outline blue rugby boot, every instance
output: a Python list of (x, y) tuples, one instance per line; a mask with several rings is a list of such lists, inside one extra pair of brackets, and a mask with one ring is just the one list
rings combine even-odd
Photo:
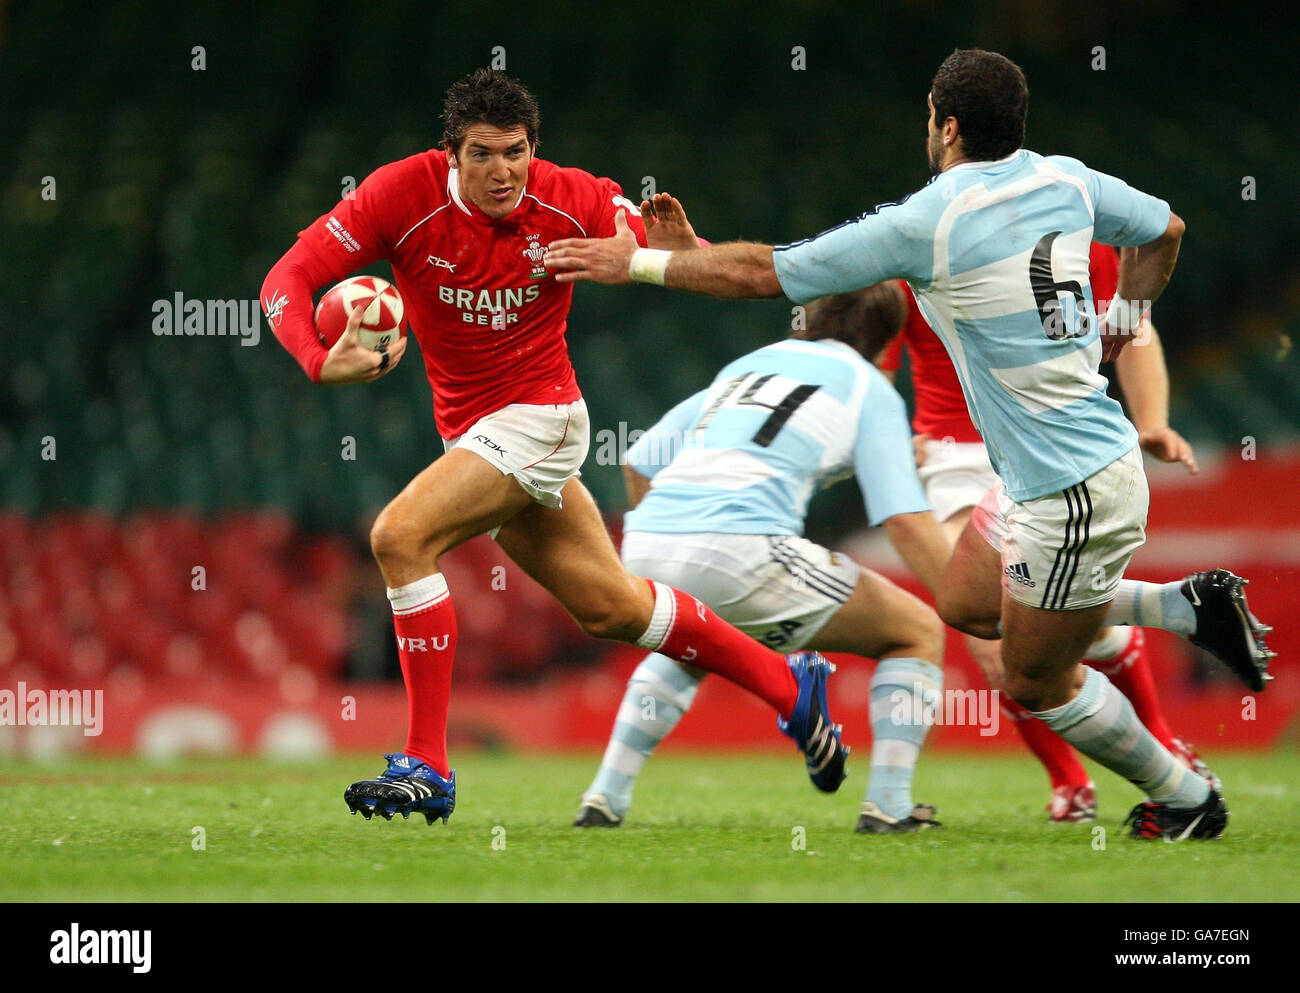
[(377, 778), (354, 783), (345, 791), (344, 799), (353, 814), (360, 813), (368, 820), (376, 813), (388, 821), (398, 812), (406, 819), (413, 812), (423, 813), (430, 825), (439, 817), (446, 822), (455, 808), (456, 770), (451, 770), (449, 778), (445, 779), (423, 761), (401, 753), (385, 754), (388, 766)]
[(841, 727), (832, 723), (828, 713), (826, 686), (829, 675), (835, 671), (835, 666), (817, 652), (798, 652), (786, 656), (788, 664), (798, 684), (799, 689), (796, 704), (789, 720), (778, 717), (778, 729), (794, 740), (804, 755), (809, 776), (815, 788), (828, 793), (836, 792), (847, 775), (844, 762), (851, 750), (841, 742)]

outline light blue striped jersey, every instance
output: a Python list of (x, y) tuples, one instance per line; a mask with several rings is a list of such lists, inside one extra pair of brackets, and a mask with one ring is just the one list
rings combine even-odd
[(651, 480), (651, 489), (625, 519), (625, 530), (664, 533), (802, 534), (808, 501), (816, 489), (856, 472), (872, 525), (895, 515), (929, 509), (915, 469), (911, 436), (904, 403), (887, 379), (851, 347), (841, 342), (787, 340), (751, 352), (724, 367), (711, 386), (680, 403), (634, 443), (627, 456), (628, 465)]
[(1170, 217), (1169, 205), (1067, 156), (1042, 156), (1023, 148), (1003, 160), (959, 164), (935, 177), (925, 187), (898, 203), (887, 204), (810, 239), (776, 248), (774, 268), (785, 294), (798, 303), (900, 277), (909, 282), (927, 321), (946, 346), (956, 368), (969, 409), (1009, 497), (1020, 502), (1063, 490), (1089, 477), (1133, 447), (1138, 437), (1098, 371), (1101, 349), (1088, 271), (1090, 241), (1132, 247), (1163, 236)]

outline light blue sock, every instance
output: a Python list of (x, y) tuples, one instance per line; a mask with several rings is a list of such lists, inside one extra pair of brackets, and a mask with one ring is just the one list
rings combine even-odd
[(1196, 631), (1196, 615), (1192, 604), (1182, 592), (1182, 580), (1162, 584), (1122, 579), (1105, 619), (1105, 625), (1129, 625), (1164, 629), (1184, 637), (1190, 637)]
[(910, 658), (888, 658), (880, 661), (871, 681), (871, 724), (874, 737), (869, 778), (865, 799), (874, 803), (888, 816), (899, 819), (910, 816), (914, 807), (911, 791), (912, 778), (920, 749), (939, 706), (943, 677), (942, 669), (927, 661)]
[(603, 795), (618, 816), (623, 817), (630, 807), (635, 780), (646, 760), (661, 740), (673, 729), (692, 703), (702, 677), (663, 655), (650, 654), (637, 668), (629, 680), (599, 771), (586, 793)]
[(1085, 666), (1085, 681), (1077, 695), (1063, 706), (1033, 714), (1078, 750), (1138, 786), (1152, 801), (1176, 808), (1197, 807), (1207, 799), (1209, 788), (1204, 779), (1181, 764), (1139, 721), (1131, 704), (1103, 673)]

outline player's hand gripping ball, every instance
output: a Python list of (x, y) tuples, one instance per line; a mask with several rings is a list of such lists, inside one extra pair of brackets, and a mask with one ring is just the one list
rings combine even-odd
[(350, 315), (359, 305), (366, 305), (358, 335), (362, 346), (376, 351), (385, 348), (403, 335), (404, 306), (400, 296), (393, 285), (384, 279), (372, 276), (356, 276), (339, 282), (322, 297), (315, 310), (314, 321), (318, 337), (327, 348), (332, 348), (345, 331)]

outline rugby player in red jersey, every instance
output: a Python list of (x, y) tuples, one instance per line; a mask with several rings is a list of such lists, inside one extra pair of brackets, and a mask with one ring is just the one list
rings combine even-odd
[(397, 365), (406, 347), (402, 338), (385, 353), (364, 349), (357, 335), (363, 308), (357, 307), (343, 336), (327, 351), (313, 327), (312, 296), (318, 289), (382, 258), (391, 264), (433, 390), (435, 421), (447, 449), (381, 511), (371, 530), (372, 548), (388, 588), (409, 704), (408, 741), (378, 778), (354, 783), (344, 794), (349, 808), (366, 816), (419, 813), (446, 820), (455, 805), (455, 775), (446, 758), (446, 724), (457, 626), (439, 556), (486, 531), (593, 636), (629, 642), (727, 677), (775, 707), (779, 725), (804, 752), (810, 776), (819, 789), (834, 791), (844, 776), (844, 747), (826, 711), (825, 687), (830, 665), (816, 653), (779, 654), (734, 629), (692, 596), (626, 572), (590, 495), (577, 477), (589, 445), (588, 418), (564, 340), (573, 287), (555, 280), (546, 267), (546, 247), (560, 238), (613, 236), (620, 215), (642, 244), (667, 248), (696, 247), (693, 230), (657, 230), (652, 203), (644, 204), (646, 219), (615, 182), (536, 158), (539, 112), (535, 100), (519, 82), (500, 72), (482, 68), (456, 82), (445, 95), (443, 146), (385, 165), (305, 230), (265, 278), (262, 303), (276, 336), (315, 384), (368, 383)]
[[(904, 348), (909, 354), (915, 406), (913, 422), (918, 469), (930, 503), (950, 544), (954, 544), (996, 477), (982, 439), (971, 420), (956, 372), (946, 348), (924, 319), (906, 283), (900, 283), (908, 299), (908, 316), (902, 332), (890, 344), (878, 365), (890, 376), (899, 366)], [(1149, 322), (1137, 340), (1141, 346), (1123, 350), (1116, 360), (1116, 370), (1145, 450), (1165, 462), (1182, 462), (1192, 473), (1198, 472), (1192, 448), (1168, 423), (1168, 377), (1158, 336)], [(1140, 720), (1164, 746), (1189, 767), (1218, 783), (1195, 749), (1172, 733), (1159, 705), (1141, 627), (1104, 627), (1087, 651), (1084, 662), (1104, 672), (1132, 702)], [(1053, 794), (1047, 810), (1055, 822), (1087, 822), (1096, 819), (1096, 789), (1071, 746), (1023, 707), (1002, 694), (1002, 706), (1049, 775)], [(1090, 281), (1099, 312), (1104, 312), (1117, 287), (1119, 256), (1113, 247), (1092, 243), (1089, 254)], [(994, 688), (1000, 688), (1001, 642), (965, 636), (966, 647)]]

